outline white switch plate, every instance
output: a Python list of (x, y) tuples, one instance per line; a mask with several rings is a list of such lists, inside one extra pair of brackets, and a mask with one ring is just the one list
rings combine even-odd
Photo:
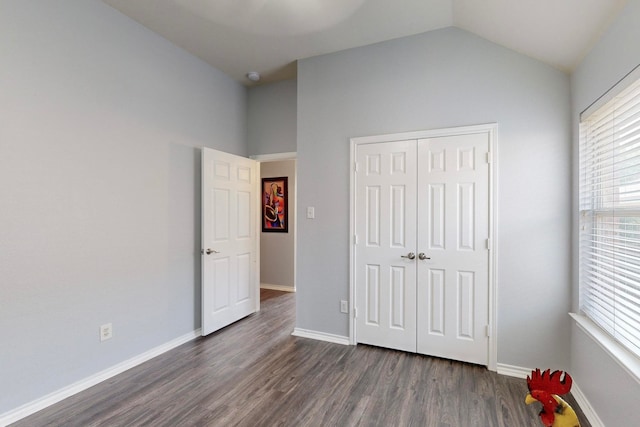
[(340, 303), (340, 309), (341, 313), (348, 313), (348, 304), (346, 300), (341, 300)]
[(307, 218), (310, 219), (314, 219), (315, 217), (315, 208), (313, 207), (308, 207), (307, 210)]
[(112, 338), (113, 334), (113, 330), (111, 322), (100, 326), (100, 341), (104, 341)]

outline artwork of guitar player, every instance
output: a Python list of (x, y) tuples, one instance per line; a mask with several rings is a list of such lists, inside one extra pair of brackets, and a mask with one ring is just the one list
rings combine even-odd
[(262, 178), (263, 206), (262, 232), (288, 232), (288, 206), (287, 183), (287, 177), (280, 177), (276, 178)]

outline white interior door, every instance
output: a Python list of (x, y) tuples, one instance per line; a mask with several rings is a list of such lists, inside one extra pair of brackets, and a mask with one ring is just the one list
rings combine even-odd
[(489, 361), (489, 344), (487, 330), (489, 323), (489, 172), (488, 155), (490, 147), (489, 133), (485, 132), (425, 139), (359, 144), (356, 149), (355, 208), (355, 227), (354, 272), (357, 316), (355, 321), (357, 342), (486, 365)]
[(409, 351), (416, 351), (416, 276), (415, 257), (416, 237), (416, 141), (403, 141), (392, 144), (367, 144), (357, 148), (358, 177), (356, 188), (357, 212), (360, 212), (356, 227), (358, 242), (356, 249), (357, 305), (361, 309), (358, 318), (358, 342)]
[(488, 133), (431, 138), (418, 141), (418, 179), (420, 183), (418, 199), (418, 251), (425, 254), (417, 263), (418, 268), (417, 313), (418, 323), (417, 348), (420, 353), (473, 363), (488, 365), (489, 287), (489, 253), (488, 249), (489, 227), (489, 166), (487, 156), (489, 149)]
[(368, 144), (358, 147), (357, 153), (358, 177), (356, 185), (356, 209), (359, 213), (356, 228), (358, 239), (356, 254), (357, 306), (359, 310), (357, 321), (357, 342), (416, 352), (416, 267), (415, 254), (409, 255), (416, 249), (416, 140), (387, 143)]
[(256, 311), (259, 286), (257, 259), (258, 246), (257, 227), (257, 165), (253, 160), (206, 148), (203, 148), (202, 155), (202, 335), (206, 335), (232, 323)]

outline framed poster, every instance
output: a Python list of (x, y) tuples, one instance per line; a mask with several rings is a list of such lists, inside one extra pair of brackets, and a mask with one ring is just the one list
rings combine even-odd
[(288, 232), (288, 177), (279, 177), (277, 178), (262, 178), (262, 208), (263, 212), (262, 221), (262, 232)]

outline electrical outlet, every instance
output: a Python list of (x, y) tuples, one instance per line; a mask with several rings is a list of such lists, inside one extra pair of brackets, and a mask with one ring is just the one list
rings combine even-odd
[(348, 304), (346, 300), (341, 300), (340, 303), (340, 311), (343, 313), (348, 313)]
[(113, 334), (113, 330), (111, 322), (100, 326), (100, 341), (104, 341), (112, 338)]

